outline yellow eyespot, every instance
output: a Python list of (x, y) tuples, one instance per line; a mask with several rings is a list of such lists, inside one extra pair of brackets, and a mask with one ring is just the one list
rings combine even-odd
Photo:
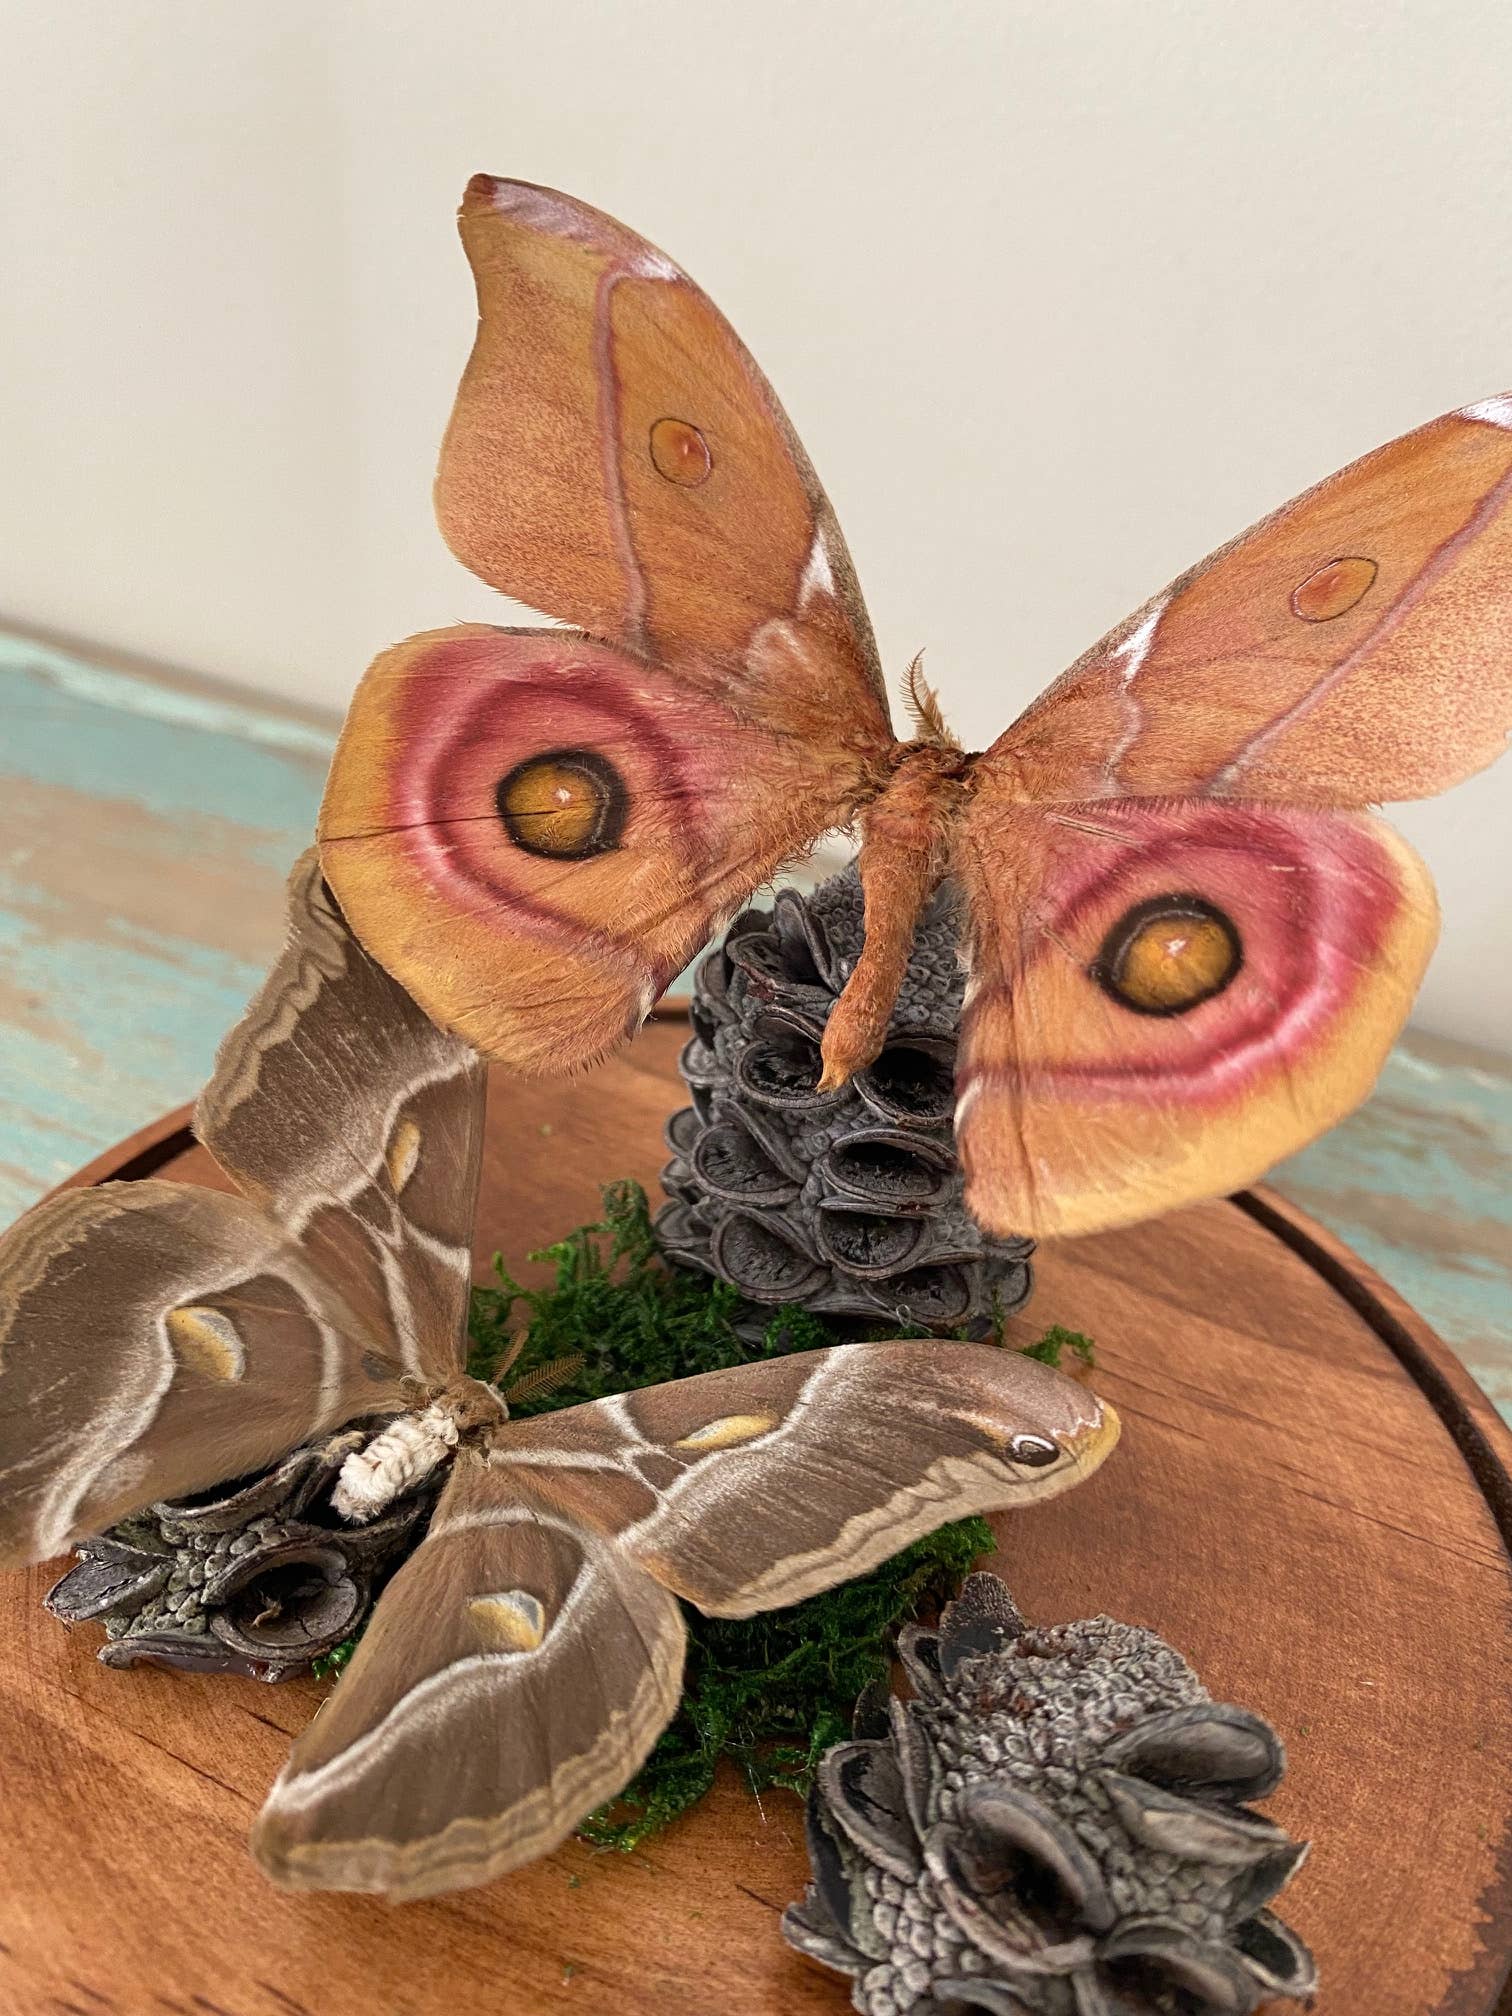
[(559, 750), (528, 759), (509, 773), (497, 787), (497, 809), (510, 839), (526, 852), (555, 859), (582, 859), (618, 846), (628, 806), (628, 797), (620, 773), (605, 759), (590, 751)]
[(396, 1126), (385, 1156), (386, 1167), (392, 1189), (396, 1195), (402, 1191), (412, 1176), (418, 1163), (422, 1140), (420, 1127), (412, 1118), (404, 1117)]
[(537, 1649), (544, 1639), (547, 1621), (544, 1607), (535, 1595), (516, 1589), (474, 1598), (467, 1603), (468, 1616), (475, 1635), (484, 1650), (498, 1652), (528, 1652)]
[(234, 1382), (243, 1376), (245, 1368), (245, 1350), (240, 1336), (229, 1318), (221, 1311), (212, 1308), (189, 1306), (175, 1309), (168, 1314), (166, 1324), (169, 1341), (181, 1366), (206, 1378)]
[(712, 472), (712, 457), (702, 433), (690, 423), (676, 418), (668, 417), (656, 421), (650, 429), (649, 444), (653, 465), (664, 478), (682, 487), (696, 487), (704, 482)]
[(713, 1451), (737, 1445), (766, 1433), (776, 1425), (775, 1417), (757, 1414), (738, 1414), (718, 1418), (677, 1441), (673, 1446), (695, 1452)]
[(1133, 908), (1113, 926), (1090, 969), (1091, 977), (1116, 1001), (1147, 1016), (1183, 1013), (1226, 989), (1242, 966), (1242, 945), (1236, 926), (1222, 911), (1198, 896), (1175, 894), (1154, 898)]
[(1318, 569), (1295, 588), (1289, 601), (1295, 615), (1308, 622), (1328, 622), (1344, 614), (1359, 603), (1374, 583), (1378, 572), (1377, 562), (1361, 556), (1349, 556), (1335, 559)]

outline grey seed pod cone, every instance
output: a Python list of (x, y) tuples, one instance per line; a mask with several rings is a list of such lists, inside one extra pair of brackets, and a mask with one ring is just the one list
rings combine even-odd
[(143, 1664), (197, 1671), (220, 1671), (275, 1681), (303, 1672), (358, 1629), (387, 1573), (417, 1537), (434, 1501), (439, 1479), (396, 1502), (370, 1524), (349, 1527), (330, 1507), (330, 1494), (345, 1457), (367, 1439), (369, 1430), (349, 1429), (293, 1451), (264, 1474), (233, 1481), (190, 1499), (161, 1502), (76, 1547), (77, 1560), (44, 1599), (49, 1610), (66, 1623), (102, 1621), (108, 1634), (99, 1659), (117, 1668)]
[(1103, 1617), (1041, 1629), (1026, 1624), (996, 1576), (973, 1574), (935, 1631), (906, 1631), (901, 1649), (917, 1698), (868, 1706), (854, 1741), (833, 1746), (820, 1763), (807, 1820), (813, 1878), (803, 1900), (784, 1915), (783, 1934), (803, 1954), (853, 1977), (853, 2007), (871, 2016), (1248, 2016), (1266, 2002), (1315, 1994), (1317, 1975), (1310, 1951), (1268, 1907), (1307, 1852), (1247, 1803), (1275, 1789), (1285, 1767), (1281, 1743), (1259, 1716), (1212, 1700), (1184, 1659), (1153, 1633)]
[(818, 1092), (822, 1029), (863, 947), (861, 890), (854, 866), (810, 893), (782, 890), (771, 911), (745, 911), (698, 969), (681, 1069), (692, 1099), (668, 1124), (672, 1160), (661, 1177), (669, 1198), (655, 1224), (666, 1257), (734, 1284), (753, 1309), (742, 1329), (759, 1335), (775, 1305), (802, 1305), (850, 1335), (898, 1325), (919, 1332), (985, 1334), (1029, 1298), (1031, 1241), (988, 1236), (965, 1212), (953, 1136), (954, 1064), (963, 992), (958, 897), (947, 884), (923, 916), (881, 1056), (839, 1092)]

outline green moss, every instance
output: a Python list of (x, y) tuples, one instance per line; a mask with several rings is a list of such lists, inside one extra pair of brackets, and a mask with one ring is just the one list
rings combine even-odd
[(892, 1634), (922, 1609), (949, 1599), (973, 1564), (996, 1545), (986, 1520), (970, 1519), (936, 1531), (867, 1575), (798, 1605), (745, 1620), (712, 1619), (684, 1604), (689, 1637), (683, 1704), (640, 1773), (619, 1800), (589, 1817), (578, 1830), (596, 1844), (630, 1851), (706, 1793), (721, 1757), (728, 1757), (757, 1793), (777, 1786), (804, 1795), (822, 1752), (849, 1734), (854, 1706), (862, 1690), (888, 1680)]
[(1092, 1339), (1081, 1333), (1069, 1330), (1059, 1325), (1052, 1325), (1036, 1343), (1025, 1348), (1024, 1355), (1042, 1362), (1055, 1369), (1059, 1369), (1065, 1352), (1069, 1349), (1087, 1368), (1095, 1364), (1095, 1347)]
[[(711, 1619), (684, 1605), (689, 1641), (683, 1705), (637, 1778), (613, 1807), (590, 1817), (581, 1830), (594, 1843), (630, 1850), (703, 1796), (723, 1755), (731, 1759), (757, 1792), (778, 1785), (803, 1794), (821, 1752), (847, 1732), (856, 1696), (887, 1673), (896, 1628), (954, 1591), (972, 1563), (994, 1546), (987, 1522), (973, 1518), (929, 1535), (866, 1576), (789, 1609), (746, 1620)], [(832, 1345), (840, 1340), (820, 1319), (802, 1309), (778, 1310), (754, 1348), (736, 1334), (733, 1323), (745, 1307), (730, 1286), (664, 1265), (657, 1254), (647, 1201), (638, 1185), (623, 1182), (604, 1191), (604, 1218), (530, 1257), (553, 1267), (552, 1284), (528, 1289), (495, 1260), (498, 1285), (473, 1291), (470, 1372), (491, 1379), (524, 1328), (525, 1345), (509, 1371), (510, 1381), (572, 1353), (582, 1361), (569, 1376), (522, 1400), (514, 1411), (521, 1416), (761, 1358)], [(1056, 1327), (1030, 1353), (1054, 1365), (1067, 1347), (1090, 1363), (1090, 1341)]]
[[(732, 1327), (743, 1304), (729, 1286), (662, 1265), (657, 1255), (646, 1197), (638, 1185), (622, 1182), (604, 1191), (604, 1218), (529, 1257), (552, 1267), (553, 1284), (534, 1290), (514, 1281), (498, 1256), (493, 1263), (499, 1286), (473, 1290), (469, 1370), (475, 1377), (492, 1380), (523, 1327), (526, 1344), (507, 1375), (511, 1383), (539, 1367), (571, 1354), (582, 1357), (578, 1370), (546, 1391), (528, 1395), (512, 1411), (523, 1416), (742, 1362), (753, 1355)], [(775, 1342), (766, 1355), (805, 1345)]]
[(358, 1641), (355, 1636), (337, 1644), (328, 1652), (317, 1656), (311, 1663), (311, 1671), (314, 1677), (321, 1679), (334, 1679), (349, 1661)]

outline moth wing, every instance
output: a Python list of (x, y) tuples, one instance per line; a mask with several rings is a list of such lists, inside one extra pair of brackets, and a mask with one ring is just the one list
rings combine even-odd
[(288, 937), (283, 953), (243, 1018), (220, 1045), (215, 1070), (196, 1107), (195, 1132), (242, 1189), (306, 1249), (385, 1353), (411, 1373), (446, 1377), (463, 1364), (485, 1100), (484, 1068), (473, 1048), (435, 1026), (415, 1001), (362, 949), (337, 910), (312, 849), (297, 863), (290, 878)]
[(1092, 803), (1038, 810), (981, 800), (968, 816), (956, 862), (970, 912), (969, 976), (959, 1055), (956, 1130), (970, 1211), (992, 1230), (1041, 1236), (1102, 1230), (1239, 1188), (1336, 1122), (1366, 1095), (1408, 1013), (1437, 934), (1437, 908), (1428, 871), (1390, 827), (1364, 814), (1206, 801)]
[(1512, 394), (1438, 419), (1363, 458), (1286, 506), (1187, 574), (1089, 651), (1006, 732), (982, 761), (980, 773), (1012, 779), (1020, 798), (1058, 801), (1191, 795), (1356, 807), (1433, 795), (1495, 760), (1512, 730), (1512, 601), (1505, 589), (1512, 562)]
[(667, 983), (755, 889), (877, 790), (892, 737), (871, 631), (832, 512), (768, 384), (718, 311), (670, 260), (613, 220), (552, 190), (477, 176), (465, 195), (460, 228), (479, 291), (479, 329), (441, 455), (436, 496), (442, 531), (463, 562), (499, 589), (588, 633), (510, 632), (472, 626), (413, 639), (380, 657), (360, 686), (332, 767), (320, 828), (323, 867), (357, 935), (438, 1021), (519, 1071), (564, 1071), (594, 1062), (633, 1033)]
[(1094, 1470), (1118, 1437), (1114, 1412), (1074, 1381), (1008, 1349), (920, 1340), (838, 1347), (721, 1370), (509, 1425), (491, 1450), (493, 1468), (585, 1530), (595, 1530), (669, 1589), (713, 1615), (744, 1616), (790, 1604), (867, 1570), (947, 1521), (1056, 1495)]
[(464, 1456), (453, 1471), (425, 1540), (393, 1577), (332, 1696), (296, 1744), (252, 1831), (253, 1854), (269, 1876), (287, 1887), (382, 1891), (401, 1901), (487, 1881), (558, 1846), (585, 1815), (617, 1793), (639, 1768), (680, 1699), (685, 1631), (676, 1601), (613, 1545), (518, 1492), (509, 1475)]
[(847, 822), (864, 786), (864, 763), (829, 730), (809, 736), (774, 729), (736, 711), (704, 686), (581, 636), (469, 626), (412, 639), (381, 656), (357, 689), (332, 768), (320, 822), (321, 863), (344, 913), (362, 942), (437, 1021), (520, 1072), (564, 1071), (594, 1062), (635, 1032), (665, 987), (754, 890), (830, 826)]
[(143, 1181), (61, 1193), (35, 1207), (0, 1239), (0, 1567), (49, 1557), (150, 1502), (184, 1495), (270, 1464), (300, 1442), (364, 1413), (395, 1411), (405, 1405), (399, 1368), (375, 1352), (357, 1320), (295, 1246), (247, 1200), (189, 1186)]
[(887, 735), (887, 706), (869, 621), (832, 510), (771, 388), (720, 312), (670, 259), (615, 220), (552, 190), (480, 175), (467, 188), (458, 222), (478, 289), (479, 327), (441, 453), (435, 498), (442, 532), (459, 559), (490, 584), (535, 609), (674, 669), (761, 719), (826, 734), (849, 717)]

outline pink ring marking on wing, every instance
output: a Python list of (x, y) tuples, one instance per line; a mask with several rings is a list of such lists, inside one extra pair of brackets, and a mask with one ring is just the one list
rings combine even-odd
[[(1376, 836), (1336, 815), (1243, 806), (1201, 806), (1168, 831), (1173, 810), (1101, 806), (1098, 817), (1127, 824), (1139, 845), (1108, 858), (1092, 848), (1067, 855), (1043, 936), (1052, 944), (1095, 937), (1134, 903), (1156, 893), (1200, 893), (1233, 917), (1245, 949), (1240, 975), (1229, 988), (1181, 1015), (1139, 1021), (1142, 1054), (1137, 1061), (1066, 1063), (973, 1060), (960, 1073), (968, 1113), (980, 1086), (1053, 1088), (1062, 1095), (1219, 1103), (1322, 1037), (1381, 948), (1401, 907), (1400, 891), (1388, 874)], [(1012, 997), (1014, 981), (998, 975), (980, 975), (963, 1019), (967, 1057), (984, 1004)], [(1231, 891), (1201, 859), (1244, 872)], [(1155, 824), (1157, 837), (1144, 840), (1137, 828)], [(1099, 1001), (1099, 1014), (1128, 1013)]]
[[(655, 780), (658, 800), (680, 808), (674, 830), (658, 837), (677, 848), (684, 866), (696, 866), (698, 796), (682, 774), (678, 746), (631, 696), (619, 665), (601, 669), (592, 662), (599, 648), (585, 642), (577, 658), (561, 656), (558, 641), (544, 632), (542, 654), (517, 665), (499, 663), (501, 644), (515, 653), (527, 640), (508, 636), (446, 640), (407, 670), (393, 702), (393, 735), (403, 754), (394, 771), (389, 813), (399, 843), (443, 900), (477, 916), (504, 909), (509, 929), (572, 951), (591, 950), (625, 963), (633, 970), (637, 992), (649, 970), (639, 935), (588, 922), (527, 890), (520, 880), (526, 858), (509, 842), (492, 800), (497, 783), (517, 762), (558, 745), (598, 748), (625, 776), (627, 753)], [(625, 840), (634, 845), (637, 778), (624, 776), (630, 802)], [(449, 814), (446, 805), (460, 801), (466, 809)], [(528, 716), (542, 717), (534, 731)]]

